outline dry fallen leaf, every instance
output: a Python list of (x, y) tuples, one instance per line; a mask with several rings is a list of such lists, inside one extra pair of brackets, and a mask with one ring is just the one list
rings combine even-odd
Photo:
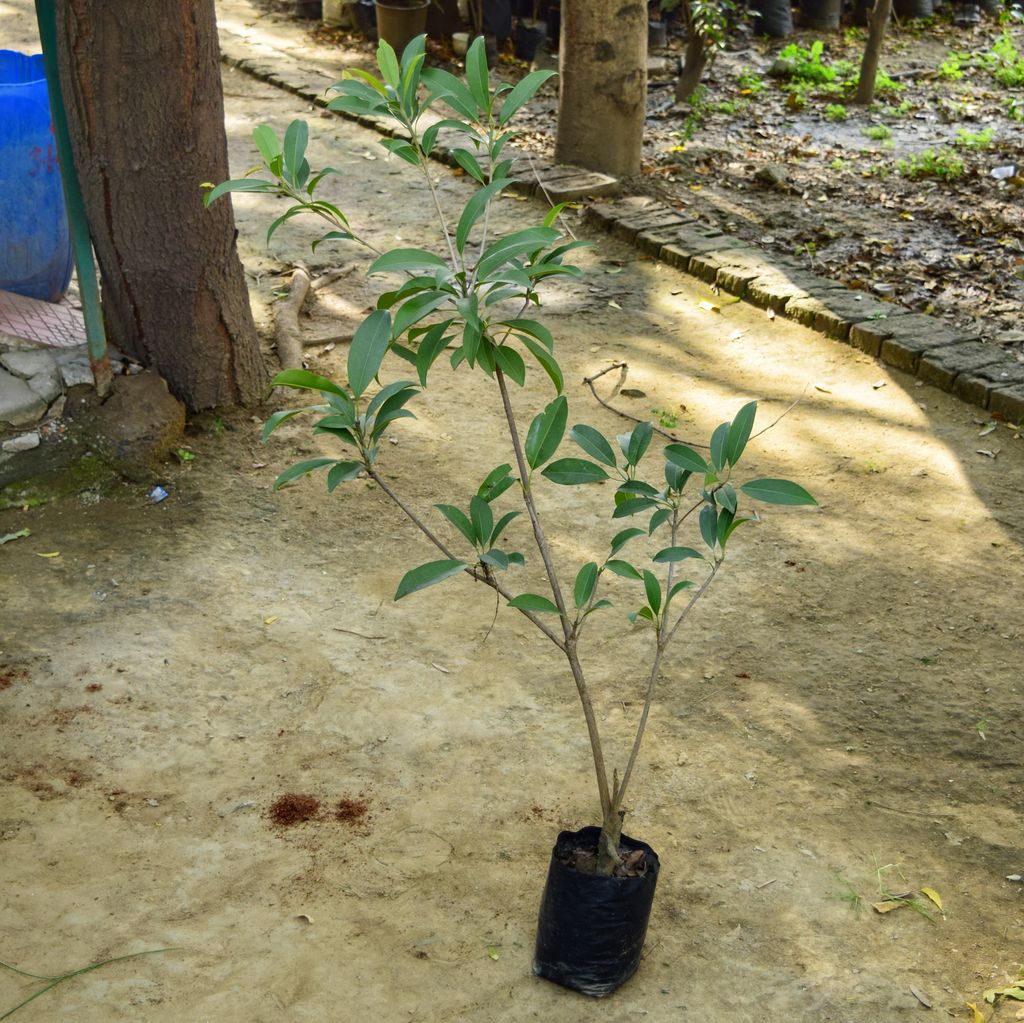
[(618, 310), (621, 310), (622, 307), (614, 300), (610, 300), (608, 303), (609, 306)]
[(972, 1011), (972, 1023), (985, 1023), (985, 1019), (982, 1013), (978, 1009), (975, 1003), (965, 1003), (968, 1008)]
[(883, 380), (880, 380), (875, 382), (872, 386), (874, 390), (880, 389), (886, 386), (887, 381)]
[(929, 887), (921, 887), (920, 892), (933, 902), (941, 912), (943, 909), (943, 904), (940, 895), (933, 889)]
[(910, 986), (910, 991), (915, 998), (926, 1008), (932, 1008), (933, 1004), (923, 993), (913, 986)]
[(441, 672), (445, 674), (450, 674), (450, 670), (441, 665), (436, 663), (432, 663), (432, 667)]
[(313, 918), (307, 914), (303, 913), (297, 915), (295, 919), (302, 921), (308, 924), (312, 925), (314, 922)]
[(766, 312), (767, 317), (769, 321), (772, 321), (777, 317), (774, 309), (769, 308)]
[(60, 556), (60, 551), (54, 551), (52, 552), (36, 552), (39, 557), (51, 559), (56, 558)]
[(264, 618), (264, 625), (271, 625), (279, 620), (279, 616), (274, 615), (276, 616), (272, 616)]
[(881, 914), (887, 913), (903, 907), (907, 904), (902, 901), (887, 900), (871, 904), (875, 910)]
[(996, 459), (1000, 449), (989, 450), (987, 449), (977, 449), (976, 453), (992, 459)]
[(707, 300), (701, 300), (699, 303), (699, 307), (708, 311), (718, 313), (722, 312), (719, 306)]

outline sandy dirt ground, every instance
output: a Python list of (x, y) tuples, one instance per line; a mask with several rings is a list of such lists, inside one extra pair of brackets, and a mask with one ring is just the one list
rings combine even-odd
[[(839, 344), (740, 304), (701, 308), (709, 293), (692, 281), (601, 236), (581, 258), (589, 277), (551, 290), (549, 307), (576, 420), (621, 433), (624, 420), (598, 407), (579, 381), (619, 358), (642, 397), (616, 399), (631, 414), (674, 409), (681, 438), (698, 441), (752, 397), (769, 423), (799, 394), (805, 399), (751, 450), (751, 474), (797, 479), (819, 496), (820, 509), (767, 509), (763, 526), (739, 533), (726, 571), (668, 658), (625, 829), (655, 846), (664, 863), (643, 965), (611, 999), (592, 1003), (530, 975), (535, 920), (549, 851), (559, 827), (595, 821), (587, 739), (573, 688), (550, 646), (516, 613), (501, 612), (467, 578), (394, 605), (391, 598), (402, 571), (433, 556), (380, 491), (355, 481), (328, 498), (320, 478), (274, 494), (275, 474), (322, 447), (299, 423), (258, 445), (264, 411), (194, 417), (187, 441), (195, 459), (167, 469), (168, 500), (151, 505), (143, 487), (0, 515), (0, 536), (28, 526), (32, 536), (0, 546), (0, 959), (36, 974), (55, 974), (139, 949), (174, 948), (71, 979), (18, 1012), (18, 1021), (503, 1021), (548, 1020), (890, 1021), (922, 1014), (969, 1019), (964, 1003), (1017, 974), (1024, 934), (1021, 834), (1021, 621), (1024, 447), (1004, 426), (981, 438), (977, 412)], [(424, 516), (437, 500), (465, 501), (486, 470), (509, 457), (484, 378), (441, 371), (387, 451), (383, 471)], [(335, 194), (377, 243), (439, 243), (415, 169), (388, 159), (372, 134), (316, 114), (313, 160), (340, 168)], [(593, 628), (585, 650), (613, 760), (620, 764), (639, 705), (648, 640), (621, 617), (635, 596), (623, 581), (604, 633)], [(264, 247), (268, 207), (245, 195), (235, 205), (258, 318), (269, 331), (273, 297), (312, 236), (296, 222)], [(545, 488), (541, 501), (563, 567), (601, 556), (614, 525), (605, 518), (604, 494)], [(374, 294), (357, 270), (321, 295), (304, 328), (325, 342), (309, 350), (314, 370), (343, 375), (346, 335)], [(294, 98), (232, 72), (225, 75), (233, 161), (239, 171), (254, 162), (247, 134), (262, 119), (280, 128), (306, 112)], [(286, 829), (273, 824), (270, 807), (287, 792), (320, 799), (321, 817)], [(934, 889), (944, 910), (878, 912), (879, 872), (887, 892)], [(28, 996), (41, 983), (0, 970), (0, 1012)], [(507, 231), (543, 214), (537, 205), (508, 201), (496, 227)], [(524, 411), (548, 400), (550, 385), (536, 373), (518, 399)], [(466, 182), (436, 170), (446, 204), (465, 199)], [(366, 260), (354, 250), (320, 251), (313, 268)]]

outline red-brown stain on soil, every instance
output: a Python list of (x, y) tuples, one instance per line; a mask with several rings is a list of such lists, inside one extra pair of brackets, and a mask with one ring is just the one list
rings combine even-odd
[(358, 824), (366, 824), (365, 819), (369, 811), (369, 803), (364, 798), (362, 794), (357, 798), (342, 798), (336, 805), (335, 815), (336, 819), (354, 826)]
[(15, 682), (28, 680), (29, 676), (28, 672), (25, 668), (10, 667), (0, 668), (0, 692), (12, 687)]
[(293, 793), (288, 793), (278, 798), (270, 807), (269, 816), (274, 825), (280, 827), (290, 827), (297, 824), (316, 819), (320, 816), (321, 804), (319, 800), (309, 795)]

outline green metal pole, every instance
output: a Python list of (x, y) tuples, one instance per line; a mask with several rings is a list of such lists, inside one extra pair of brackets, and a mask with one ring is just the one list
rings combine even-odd
[(35, 0), (35, 4), (55, 136), (70, 227), (73, 252), (86, 330), (89, 357), (96, 389), (102, 398), (111, 391), (113, 377), (108, 356), (90, 230), (74, 162), (58, 70), (56, 17), (54, 0)]

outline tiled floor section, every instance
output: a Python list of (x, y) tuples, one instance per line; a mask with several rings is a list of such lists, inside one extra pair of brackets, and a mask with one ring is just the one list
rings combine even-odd
[(87, 340), (82, 313), (66, 300), (55, 304), (26, 297), (10, 292), (0, 291), (0, 333), (5, 333), (21, 339), (52, 347), (69, 348), (85, 345)]

